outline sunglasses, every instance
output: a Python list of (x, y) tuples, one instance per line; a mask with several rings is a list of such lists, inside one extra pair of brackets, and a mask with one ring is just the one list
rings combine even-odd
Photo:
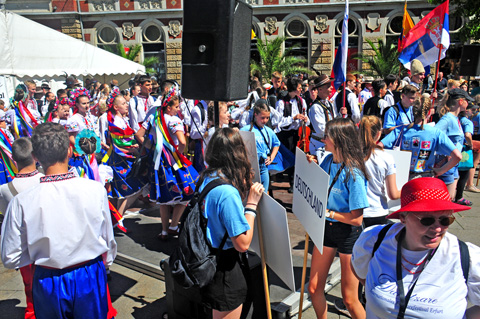
[[(437, 219), (437, 218), (433, 217), (420, 217), (414, 214), (411, 214), (414, 216), (419, 219), (419, 220), (422, 225), (427, 227), (433, 225)], [(439, 223), (443, 226), (448, 226), (452, 224), (455, 220), (455, 218), (452, 214), (452, 216), (445, 216), (438, 218), (438, 219)]]

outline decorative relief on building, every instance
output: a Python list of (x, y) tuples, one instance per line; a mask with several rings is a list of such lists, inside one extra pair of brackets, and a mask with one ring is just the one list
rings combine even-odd
[(129, 40), (130, 39), (134, 36), (134, 34), (133, 27), (134, 27), (133, 23), (129, 22), (126, 22), (122, 24), (122, 35)]
[(257, 5), (259, 4), (258, 1), (259, 0), (246, 0), (246, 3), (250, 5)]
[(93, 3), (92, 4), (94, 11), (115, 11), (115, 1), (113, 0), (95, 0), (91, 2)]
[(293, 4), (298, 3), (308, 3), (311, 1), (309, 0), (285, 0), (285, 3)]
[(175, 38), (179, 36), (181, 32), (180, 27), (180, 23), (178, 20), (174, 20), (169, 22), (169, 27), (168, 31), (169, 35)]
[(158, 9), (162, 8), (161, 1), (162, 0), (138, 0), (139, 5), (141, 9)]
[(317, 15), (315, 18), (315, 29), (321, 33), (323, 33), (329, 27), (327, 26), (328, 16), (326, 15)]
[(369, 13), (367, 16), (367, 28), (371, 30), (372, 31), (374, 31), (379, 27), (380, 23), (380, 14), (376, 13)]
[(277, 18), (272, 16), (271, 17), (267, 17), (265, 20), (265, 31), (271, 35), (271, 34), (275, 33), (278, 28), (277, 25)]

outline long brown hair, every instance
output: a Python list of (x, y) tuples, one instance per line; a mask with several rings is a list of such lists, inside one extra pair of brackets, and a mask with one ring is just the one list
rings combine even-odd
[(326, 133), (333, 142), (340, 160), (345, 164), (345, 168), (347, 168), (346, 180), (347, 182), (351, 175), (354, 178), (354, 169), (357, 168), (364, 175), (365, 179), (368, 179), (368, 175), (366, 170), (361, 143), (358, 131), (351, 119), (337, 118), (326, 123)]
[(375, 139), (378, 133), (382, 131), (382, 122), (380, 118), (376, 116), (371, 115), (369, 116), (363, 116), (360, 122), (360, 137), (363, 143), (363, 151), (365, 155), (365, 162), (369, 159), (375, 149), (384, 149), (378, 145)]
[(238, 190), (242, 199), (245, 199), (252, 184), (252, 180), (251, 166), (247, 156), (246, 148), (240, 133), (230, 128), (219, 128), (213, 135), (207, 147), (206, 151), (205, 160), (209, 167), (201, 173), (198, 184), (200, 186), (206, 176), (217, 175), (229, 182)]
[[(432, 105), (430, 97), (428, 94), (422, 94), (421, 98), (417, 98), (414, 102), (412, 106), (412, 113), (414, 117), (414, 122), (409, 125), (408, 128), (409, 128), (413, 127), (414, 123), (421, 119), (422, 120), (426, 118), (429, 111)], [(423, 129), (423, 123), (422, 121), (421, 127), (422, 131)]]

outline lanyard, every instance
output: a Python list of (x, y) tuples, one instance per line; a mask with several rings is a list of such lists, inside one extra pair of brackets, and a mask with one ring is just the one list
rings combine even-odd
[[(405, 297), (404, 285), (403, 287), (402, 271), (401, 243), (405, 236), (405, 227), (400, 231), (397, 245), (396, 264), (397, 289), (397, 293), (399, 297), (399, 302), (400, 302), (398, 315), (396, 319), (403, 319), (406, 311), (407, 305), (412, 294), (415, 286), (421, 273), (419, 275), (415, 280), (412, 286), (407, 293)], [(437, 249), (430, 251), (424, 264), (422, 271), (423, 271), (429, 262), (433, 257)]]
[[(265, 143), (266, 143), (268, 150), (269, 150), (268, 155), (270, 155), (272, 150), (271, 151), (270, 144), (270, 138), (269, 138), (268, 142), (266, 138), (259, 127), (258, 127), (254, 121), (253, 120), (253, 124), (261, 134), (263, 138)], [(267, 135), (268, 137), (268, 132)]]
[[(326, 112), (326, 120), (329, 121), (332, 117), (333, 120), (333, 112), (330, 104), (326, 99), (325, 104), (323, 101), (319, 100), (320, 104), (324, 109)], [(330, 112), (330, 116), (329, 114)], [(331, 118), (330, 117), (331, 115)]]
[(403, 106), (401, 102), (398, 103), (402, 110), (406, 116), (410, 124), (411, 123), (413, 122), (412, 118), (411, 120), (407, 112)]
[[(345, 163), (342, 163), (335, 176), (332, 182), (329, 187), (327, 194), (327, 201), (328, 203), (329, 196), (332, 188), (334, 184), (335, 184), (338, 179), (341, 172), (344, 168), (345, 167)], [(333, 163), (333, 156), (332, 158), (332, 162), (330, 163), (329, 170), (328, 174), (330, 175), (331, 167)]]

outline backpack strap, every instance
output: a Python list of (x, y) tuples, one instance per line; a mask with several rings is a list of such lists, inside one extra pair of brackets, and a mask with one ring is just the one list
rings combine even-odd
[(11, 182), (7, 183), (8, 188), (11, 193), (14, 197), (19, 194), (18, 193), (11, 180)]
[(461, 265), (464, 278), (466, 284), (468, 281), (469, 272), (470, 264), (470, 256), (468, 247), (465, 242), (464, 242), (459, 239), (458, 238), (459, 247), (460, 251)]
[(377, 240), (374, 245), (372, 252), (372, 258), (382, 242), (388, 231), (394, 224), (387, 224), (381, 229), (378, 235)]

